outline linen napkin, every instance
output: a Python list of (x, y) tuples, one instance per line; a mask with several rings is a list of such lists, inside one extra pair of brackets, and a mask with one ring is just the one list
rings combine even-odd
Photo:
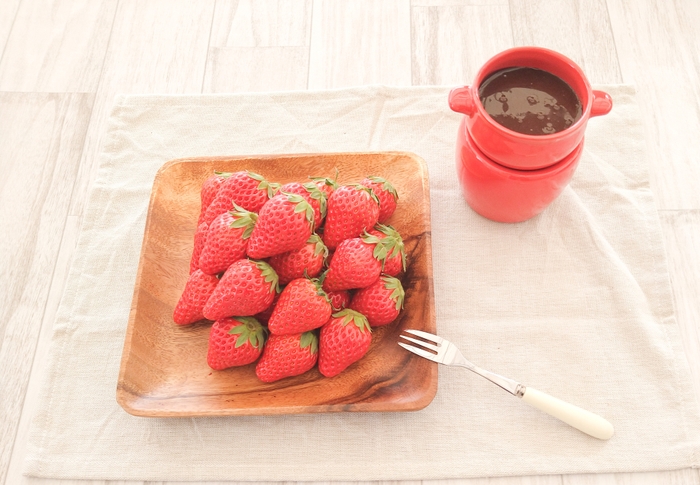
[[(675, 318), (660, 228), (647, 173), (645, 140), (633, 88), (626, 86), (599, 86), (615, 100), (611, 114), (590, 120), (583, 158), (570, 186), (539, 216), (520, 224), (500, 224), (480, 217), (464, 203), (455, 173), (454, 148), (460, 116), (447, 108), (448, 87), (395, 88), (374, 86), (330, 91), (197, 96), (117, 96), (97, 174), (90, 196), (66, 290), (54, 325), (51, 358), (31, 434), (25, 466), (28, 475), (55, 478), (143, 480), (383, 480), (661, 470), (700, 466), (700, 419)], [(605, 416), (617, 429), (608, 442), (593, 439), (532, 408), (464, 369), (440, 367), (438, 395), (426, 409), (409, 413), (357, 413), (215, 418), (136, 418), (123, 411), (115, 402), (115, 389), (154, 173), (169, 159), (198, 156), (371, 151), (412, 151), (427, 161), (430, 177), (435, 302), (438, 332), (459, 346), (477, 364)]]

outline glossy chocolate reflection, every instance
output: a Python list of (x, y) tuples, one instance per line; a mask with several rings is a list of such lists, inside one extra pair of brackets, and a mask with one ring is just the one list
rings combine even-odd
[(487, 77), (479, 87), (479, 97), (486, 111), (496, 122), (513, 131), (528, 135), (547, 135), (562, 131), (573, 125), (582, 115), (581, 103), (571, 87), (560, 78), (544, 70), (524, 67), (513, 67), (496, 71)]

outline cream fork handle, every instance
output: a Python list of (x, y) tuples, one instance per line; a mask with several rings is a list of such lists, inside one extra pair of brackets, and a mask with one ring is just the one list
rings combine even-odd
[(614, 429), (611, 423), (600, 416), (549, 395), (536, 389), (527, 386), (522, 396), (522, 400), (534, 407), (556, 418), (589, 435), (602, 440), (607, 440), (611, 438), (614, 433)]

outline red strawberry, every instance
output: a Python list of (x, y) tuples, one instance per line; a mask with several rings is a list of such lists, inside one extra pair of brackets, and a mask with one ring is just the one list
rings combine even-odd
[(378, 219), (379, 209), (378, 200), (368, 188), (360, 185), (344, 185), (335, 190), (328, 200), (327, 213), (323, 237), (325, 243), (329, 249), (335, 249), (343, 240), (359, 236), (366, 230), (370, 230), (376, 223)]
[(272, 334), (283, 335), (300, 333), (320, 327), (330, 319), (332, 311), (331, 305), (318, 280), (312, 280), (305, 278), (299, 278), (290, 282), (283, 290), (268, 323), (269, 330)]
[(314, 228), (320, 227), (322, 222), (326, 215), (326, 210), (327, 200), (326, 195), (315, 183), (311, 182), (303, 184), (297, 182), (293, 182), (284, 185), (280, 188), (280, 192), (286, 193), (297, 194), (303, 196), (311, 206), (314, 212)]
[(334, 179), (319, 177), (309, 177), (326, 196), (326, 199), (328, 199), (338, 186), (336, 181), (338, 176), (338, 172), (336, 169), (335, 177)]
[(272, 304), (266, 309), (259, 313), (253, 316), (262, 324), (267, 326), (270, 317), (274, 309), (279, 298), (280, 293), (276, 292)]
[(194, 235), (194, 245), (192, 254), (190, 262), (190, 274), (192, 274), (195, 270), (199, 269), (199, 259), (201, 252), (206, 240), (206, 236), (208, 228), (208, 224), (204, 223), (198, 224), (198, 226)]
[(233, 317), (217, 320), (211, 327), (208, 345), (207, 362), (212, 369), (221, 370), (236, 366), (246, 365), (255, 361), (262, 353), (265, 342), (265, 330), (256, 319), (251, 317)]
[(304, 246), (297, 250), (288, 252), (271, 257), (268, 262), (278, 274), (280, 285), (284, 285), (295, 279), (303, 277), (305, 274), (312, 278), (317, 277), (322, 270), (325, 259), (328, 254), (328, 250), (318, 235), (312, 234)]
[(352, 309), (366, 316), (369, 324), (373, 327), (389, 324), (394, 321), (403, 307), (404, 295), (404, 291), (400, 281), (394, 277), (388, 276), (381, 276), (375, 283), (365, 288), (360, 289), (355, 293), (349, 306)]
[(199, 268), (204, 272), (210, 274), (216, 274), (224, 271), (234, 262), (245, 257), (248, 241), (257, 219), (257, 214), (248, 211), (234, 204), (235, 211), (225, 212), (216, 217), (209, 227), (206, 237), (206, 241), (202, 249), (199, 261)]
[(340, 243), (333, 256), (323, 282), (323, 288), (327, 291), (345, 290), (369, 286), (377, 280), (381, 273), (383, 258), (386, 254), (386, 250), (383, 245), (379, 244), (379, 240), (376, 236), (366, 235), (360, 238), (347, 239)]
[(241, 171), (233, 174), (225, 179), (216, 196), (207, 209), (202, 222), (211, 223), (218, 215), (232, 209), (234, 203), (251, 212), (258, 212), (265, 203), (273, 196), (279, 185), (267, 182), (262, 176), (251, 172)]
[(267, 263), (260, 261), (252, 261), (248, 259), (242, 259), (231, 264), (222, 277), (203, 309), (203, 314), (207, 319), (216, 320), (231, 316), (252, 316), (265, 310), (270, 306), (278, 289), (277, 275)]
[(262, 356), (256, 365), (256, 374), (260, 380), (267, 383), (274, 382), (283, 378), (300, 375), (313, 368), (318, 358), (318, 340), (314, 332), (305, 332), (300, 334), (284, 335), (271, 335), (267, 341)]
[(364, 356), (370, 347), (371, 341), (371, 329), (365, 316), (353, 310), (346, 309), (337, 313), (321, 328), (319, 340), (319, 357), (318, 362), (319, 370), (325, 377), (333, 377)]
[(368, 234), (378, 237), (381, 243), (386, 249), (387, 253), (384, 265), (383, 273), (392, 276), (396, 276), (406, 269), (406, 258), (403, 240), (400, 234), (391, 226), (381, 224), (377, 224), (374, 229), (370, 230)]
[(299, 195), (280, 193), (268, 201), (260, 211), (257, 222), (250, 238), (247, 251), (249, 257), (256, 259), (261, 259), (302, 248), (312, 234), (313, 210), (305, 198)]
[(374, 176), (371, 176), (364, 179), (359, 183), (364, 186), (370, 188), (379, 200), (379, 209), (378, 222), (385, 222), (393, 213), (397, 207), (398, 195), (392, 184), (383, 178)]
[(217, 286), (219, 281), (217, 277), (212, 275), (207, 275), (200, 270), (196, 270), (189, 276), (182, 294), (174, 309), (173, 319), (176, 324), (181, 325), (186, 325), (204, 319), (203, 310), (205, 305)]
[(203, 220), (207, 209), (216, 196), (221, 186), (226, 179), (232, 175), (231, 173), (223, 172), (216, 172), (204, 181), (201, 188), (200, 196), (201, 204), (200, 213), (198, 221), (199, 225)]
[(339, 311), (347, 307), (351, 300), (351, 297), (349, 291), (343, 290), (336, 291), (330, 291), (326, 293), (331, 303), (334, 312)]

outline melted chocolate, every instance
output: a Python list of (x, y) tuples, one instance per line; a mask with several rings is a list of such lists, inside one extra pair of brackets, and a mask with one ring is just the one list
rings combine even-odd
[(488, 76), (479, 86), (479, 97), (486, 111), (496, 122), (513, 131), (529, 135), (546, 135), (562, 131), (575, 123), (583, 115), (580, 101), (570, 86), (560, 78), (546, 71), (538, 69), (522, 67), (513, 67), (497, 71)]

